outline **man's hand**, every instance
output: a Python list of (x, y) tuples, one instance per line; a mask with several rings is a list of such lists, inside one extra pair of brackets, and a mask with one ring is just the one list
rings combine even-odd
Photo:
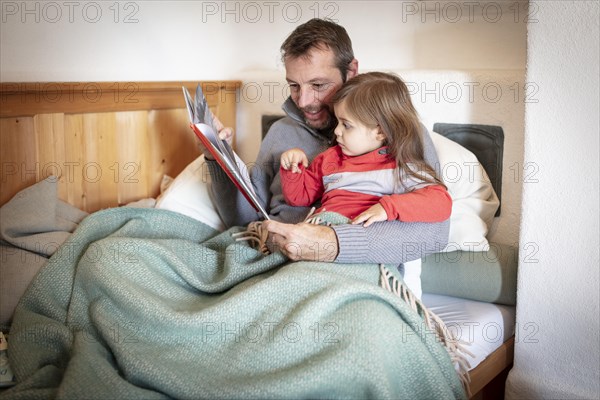
[[(217, 131), (218, 137), (222, 140), (226, 140), (231, 147), (233, 140), (233, 129), (230, 127), (225, 127), (221, 121), (217, 117), (213, 115), (213, 124)], [(202, 142), (198, 140), (198, 145), (200, 150), (204, 155), (205, 159), (214, 160), (214, 158), (210, 152), (206, 148), (202, 143)]]
[(263, 225), (270, 233), (268, 243), (271, 247), (271, 250), (279, 250), (289, 258), (294, 261), (304, 260), (311, 261), (333, 262), (336, 258), (338, 254), (339, 248), (336, 234), (332, 228), (324, 226), (304, 223), (294, 224), (286, 224), (270, 220), (272, 221), (265, 221)]
[(354, 224), (359, 224), (364, 222), (364, 227), (368, 227), (370, 225), (374, 222), (381, 221), (386, 221), (388, 218), (387, 214), (384, 208), (381, 204), (377, 203), (353, 219), (351, 223)]

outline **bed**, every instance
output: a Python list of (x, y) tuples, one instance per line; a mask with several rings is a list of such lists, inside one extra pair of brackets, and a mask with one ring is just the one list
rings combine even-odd
[[(2, 394), (77, 397), (89, 394), (92, 387), (100, 397), (199, 397), (296, 397), (459, 398), (465, 395), (442, 346), (423, 329), (419, 317), (401, 298), (379, 287), (380, 271), (368, 265), (337, 275), (319, 265), (302, 264), (290, 269), (275, 255), (266, 261), (243, 243), (230, 243), (206, 190), (207, 174), (186, 121), (181, 85), (194, 89), (196, 82), (65, 83), (2, 83), (1, 133), (0, 137), (2, 234), (3, 332), (9, 332), (9, 357), (20, 384)], [(491, 183), (484, 168), (473, 180), (475, 155), (442, 135), (433, 134), (442, 165), (460, 168), (467, 166), (470, 178), (451, 183), (458, 200), (452, 216), (457, 220), (450, 246), (408, 268), (401, 280), (417, 277), (411, 289), (428, 309), (440, 317), (454, 337), (469, 343), (470, 362), (468, 393), (474, 398), (492, 398), (502, 393), (502, 379), (512, 362), (516, 292), (516, 249), (486, 242), (487, 225), (499, 209), (497, 180)], [(240, 81), (202, 82), (210, 107), (225, 124), (234, 127)], [(130, 267), (139, 265), (143, 254), (154, 260), (143, 265), (160, 265), (144, 280)], [(187, 361), (192, 355), (216, 361), (203, 364), (202, 372), (191, 373)], [(199, 262), (214, 266), (200, 274), (192, 267)], [(338, 297), (330, 313), (324, 312), (333, 292)], [(391, 323), (402, 336), (381, 333)], [(376, 331), (378, 339), (356, 346)], [(207, 243), (201, 252), (189, 243)], [(288, 354), (291, 344), (298, 344), (296, 355)], [(418, 357), (406, 357), (408, 344)], [(279, 292), (267, 283), (280, 280)], [(201, 306), (196, 301), (199, 288), (203, 294)], [(319, 281), (308, 278), (318, 269)], [(264, 304), (255, 310), (243, 304)], [(501, 147), (492, 155), (501, 158)], [(349, 311), (345, 303), (358, 305)]]

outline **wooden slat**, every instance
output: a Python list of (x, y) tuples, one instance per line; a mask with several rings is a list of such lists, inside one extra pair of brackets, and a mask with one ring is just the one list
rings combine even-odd
[[(198, 82), (188, 81), (180, 82), (44, 82), (4, 83), (0, 84), (0, 117), (30, 116), (42, 113), (73, 113), (104, 112), (180, 108), (185, 108), (181, 86), (187, 87), (193, 96)], [(213, 107), (218, 104), (231, 102), (235, 103), (236, 91), (242, 84), (238, 81), (205, 81), (201, 83), (209, 106)]]
[(25, 118), (10, 118), (0, 119), (0, 149), (1, 153), (0, 166), (0, 200), (2, 205), (9, 200), (19, 191), (31, 185), (36, 182), (38, 173), (36, 144), (33, 119), (30, 116)]
[[(155, 160), (160, 160), (160, 164), (154, 166), (155, 170), (155, 176), (161, 176), (166, 175), (174, 177), (189, 164), (189, 163), (200, 155), (195, 136), (189, 127), (187, 123), (188, 118), (185, 110), (154, 110), (149, 113), (149, 129), (148, 134), (152, 141), (151, 147), (156, 150)], [(155, 185), (151, 190), (154, 195), (158, 194), (158, 186)], [(155, 182), (160, 183), (156, 179)]]
[(33, 117), (37, 148), (37, 161), (39, 164), (39, 172), (36, 181), (45, 179), (50, 176), (54, 176), (58, 178), (59, 182), (58, 194), (61, 199), (67, 199), (66, 175), (66, 170), (65, 159), (64, 114), (59, 113), (53, 114), (39, 114)]
[(150, 190), (151, 182), (151, 176), (149, 168), (150, 148), (148, 130), (148, 112), (144, 111), (116, 112), (116, 138), (118, 157), (118, 163), (112, 171), (114, 179), (118, 188), (118, 197), (117, 201), (119, 205), (125, 204), (138, 199), (150, 197), (154, 197)]
[(81, 169), (84, 191), (84, 210), (97, 210), (103, 208), (118, 206), (118, 187), (114, 177), (114, 172), (119, 160), (116, 144), (115, 113), (88, 113), (83, 115), (84, 129), (84, 162)]
[(64, 180), (66, 186), (67, 198), (64, 200), (78, 208), (85, 210), (84, 203), (83, 164), (84, 166), (84, 131), (83, 114), (75, 114), (73, 115), (65, 115), (64, 132), (65, 154), (64, 171), (65, 175)]

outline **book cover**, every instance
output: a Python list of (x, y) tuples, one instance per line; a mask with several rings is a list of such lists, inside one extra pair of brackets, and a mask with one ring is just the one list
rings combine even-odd
[(267, 213), (262, 206), (255, 193), (250, 180), (247, 167), (226, 141), (219, 138), (218, 133), (214, 125), (214, 117), (208, 106), (200, 84), (196, 90), (195, 99), (192, 98), (188, 90), (182, 86), (185, 101), (190, 121), (190, 126), (198, 138), (211, 154), (218, 164), (257, 212), (261, 214), (264, 219), (270, 219)]

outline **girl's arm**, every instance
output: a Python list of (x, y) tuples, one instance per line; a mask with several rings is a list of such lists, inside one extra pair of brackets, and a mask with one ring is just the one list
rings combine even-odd
[(443, 222), (449, 218), (452, 210), (452, 200), (446, 189), (440, 185), (430, 185), (423, 188), (412, 191), (408, 193), (383, 196), (380, 202), (387, 214), (388, 220), (397, 220), (407, 222)]
[[(309, 206), (322, 197), (324, 191), (321, 168), (322, 160), (322, 156), (317, 156), (307, 169), (303, 163), (297, 163), (294, 170), (290, 165), (281, 165), (280, 170), (280, 174), (283, 194), (287, 203), (292, 206)], [(285, 152), (281, 159), (284, 160)]]

